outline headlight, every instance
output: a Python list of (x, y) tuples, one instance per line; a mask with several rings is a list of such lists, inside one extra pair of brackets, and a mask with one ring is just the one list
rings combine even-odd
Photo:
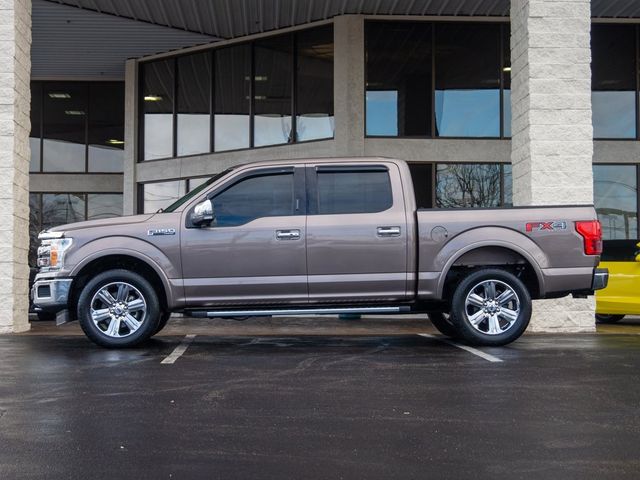
[(38, 253), (37, 266), (41, 268), (44, 271), (58, 270), (62, 268), (64, 264), (64, 260), (65, 252), (68, 250), (72, 243), (72, 238), (62, 238), (62, 232), (43, 232), (38, 236), (41, 241), (41, 245), (38, 249)]

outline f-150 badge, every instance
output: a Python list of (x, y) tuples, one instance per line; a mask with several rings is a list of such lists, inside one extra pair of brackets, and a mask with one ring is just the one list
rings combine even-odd
[(177, 229), (173, 228), (162, 228), (160, 229), (149, 229), (147, 235), (149, 236), (170, 235), (175, 235)]
[(526, 224), (526, 232), (544, 231), (566, 230), (567, 226), (565, 221), (546, 221), (544, 222), (532, 222)]

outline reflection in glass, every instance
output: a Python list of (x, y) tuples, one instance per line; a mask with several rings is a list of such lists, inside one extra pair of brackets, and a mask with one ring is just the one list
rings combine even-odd
[(444, 23), (436, 25), (436, 119), (437, 135), (441, 137), (500, 137), (500, 26), (493, 24), (467, 24)]
[(28, 262), (30, 267), (37, 267), (37, 251), (39, 244), (38, 235), (42, 229), (41, 200), (41, 194), (35, 193), (29, 193), (29, 205), (30, 209), (29, 220), (29, 245)]
[(508, 207), (513, 206), (513, 187), (512, 164), (503, 164), (503, 187), (504, 191), (503, 196), (504, 201), (503, 205)]
[(144, 138), (144, 160), (173, 157), (173, 107), (174, 59), (169, 59), (142, 64), (143, 86)]
[(149, 183), (143, 185), (143, 213), (152, 213), (156, 212), (160, 209), (168, 206), (184, 195), (186, 194), (186, 182), (183, 180), (178, 180), (174, 181)]
[(43, 172), (80, 172), (85, 171), (87, 105), (87, 84), (65, 83), (48, 83), (44, 85), (43, 92), (44, 98), (43, 137)]
[(255, 115), (254, 122), (254, 146), (261, 146), (283, 144), (292, 142), (291, 122), (292, 102), (291, 92), (292, 88), (292, 35), (281, 35), (255, 42), (255, 61), (254, 94)]
[(512, 130), (511, 95), (511, 64), (510, 57), (511, 53), (510, 48), (510, 29), (509, 25), (503, 25), (502, 30), (503, 38), (502, 42), (503, 48), (503, 109), (503, 136), (510, 139)]
[(89, 85), (89, 131), (88, 164), (89, 172), (122, 172), (124, 156), (124, 85), (120, 83), (98, 83)]
[(122, 194), (87, 194), (87, 219), (98, 219), (122, 216), (123, 212), (123, 198)]
[(85, 220), (85, 198), (84, 194), (68, 194), (42, 194), (42, 228), (45, 229), (60, 225), (77, 222)]
[(249, 44), (220, 49), (215, 52), (215, 105), (214, 144), (215, 152), (246, 148), (250, 147), (250, 92), (251, 50)]
[(436, 170), (436, 206), (440, 208), (462, 208), (485, 207), (500, 207), (501, 191), (501, 173), (499, 164), (477, 164), (438, 164)]
[(373, 171), (369, 172), (318, 172), (317, 180), (318, 198), (318, 214), (343, 214), (380, 212), (392, 207), (393, 201), (390, 181), (388, 171)]
[(420, 136), (425, 137), (431, 135), (432, 49), (432, 25), (424, 22), (367, 22), (365, 38), (366, 50), (366, 134), (370, 136)]
[(636, 86), (635, 71), (635, 30), (633, 25), (592, 25), (592, 119), (594, 131), (594, 138), (636, 138), (636, 107), (635, 90)]
[(603, 235), (604, 240), (615, 239), (634, 239), (638, 238), (637, 226), (638, 222), (637, 215), (638, 208), (637, 201), (636, 165), (593, 165), (594, 185), (594, 202), (598, 217), (602, 225)]
[(210, 148), (210, 118), (211, 54), (207, 52), (178, 58), (177, 63), (178, 68), (177, 141), (177, 156), (190, 155), (209, 152)]
[(297, 48), (297, 114), (296, 125), (298, 141), (333, 138), (334, 134), (333, 87), (333, 30), (332, 25), (301, 31), (296, 34)]
[(42, 84), (38, 83), (31, 83), (31, 111), (30, 115), (31, 123), (31, 131), (29, 140), (30, 152), (30, 163), (29, 172), (36, 172), (40, 171), (41, 137), (42, 133), (41, 128), (41, 116), (42, 110), (41, 106), (42, 102)]

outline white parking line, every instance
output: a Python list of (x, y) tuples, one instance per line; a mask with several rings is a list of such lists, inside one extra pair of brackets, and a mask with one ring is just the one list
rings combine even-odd
[(455, 342), (445, 337), (428, 334), (417, 334), (420, 336), (427, 338), (435, 339), (443, 342), (466, 351), (486, 360), (493, 363), (499, 363), (503, 362), (503, 360), (490, 354), (481, 351), (475, 348)]
[(195, 334), (190, 334), (185, 336), (184, 340), (175, 348), (171, 354), (161, 361), (161, 364), (173, 364), (181, 356), (185, 353), (189, 345), (192, 343), (196, 336)]

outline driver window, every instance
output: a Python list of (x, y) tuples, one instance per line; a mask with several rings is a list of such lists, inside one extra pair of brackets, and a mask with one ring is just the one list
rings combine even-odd
[(294, 215), (294, 173), (282, 173), (249, 177), (239, 181), (217, 195), (212, 200), (216, 221), (216, 226), (236, 226), (245, 224), (257, 218), (275, 216), (285, 216)]

